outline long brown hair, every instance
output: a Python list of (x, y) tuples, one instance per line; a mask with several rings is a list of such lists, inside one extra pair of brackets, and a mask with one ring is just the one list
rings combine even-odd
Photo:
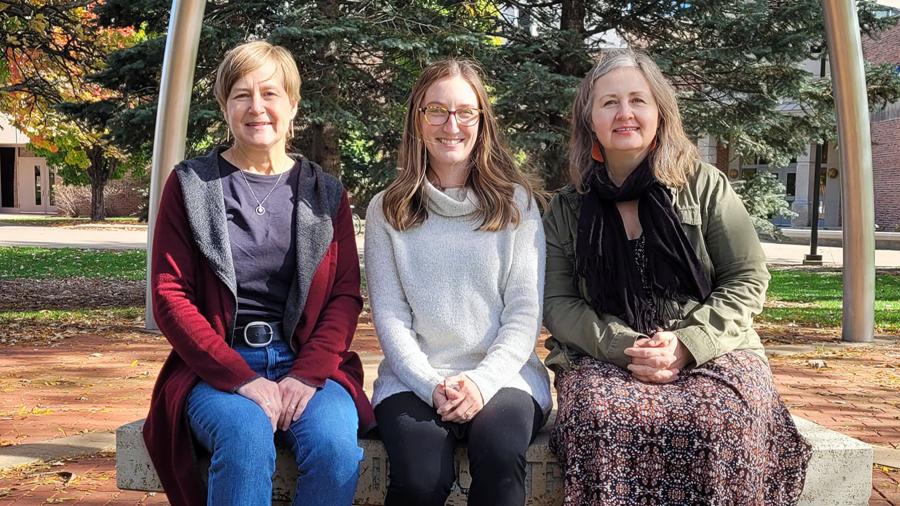
[(518, 169), (514, 159), (503, 138), (482, 80), (479, 67), (472, 61), (457, 59), (447, 59), (433, 63), (425, 69), (414, 84), (408, 102), (401, 143), (398, 155), (398, 174), (385, 192), (382, 203), (383, 214), (390, 225), (397, 230), (407, 230), (424, 222), (428, 215), (424, 186), (427, 169), (427, 150), (422, 134), (422, 115), (419, 110), (429, 87), (435, 82), (458, 76), (465, 80), (476, 93), (481, 114), (476, 141), (470, 156), (471, 167), (466, 183), (476, 195), (479, 203), (477, 218), (482, 220), (478, 230), (497, 231), (509, 225), (516, 225), (522, 219), (515, 201), (515, 185), (521, 185), (530, 197), (541, 199), (531, 178)]
[(591, 155), (592, 146), (596, 136), (592, 129), (591, 115), (593, 106), (594, 86), (596, 80), (617, 68), (630, 67), (638, 69), (646, 79), (659, 111), (659, 124), (657, 132), (657, 144), (652, 164), (653, 173), (660, 182), (671, 187), (681, 187), (686, 184), (690, 175), (695, 171), (700, 158), (698, 149), (690, 140), (684, 131), (675, 91), (652, 59), (644, 53), (627, 48), (621, 49), (605, 49), (595, 66), (589, 71), (579, 86), (573, 107), (569, 148), (569, 177), (579, 192), (585, 191), (584, 183), (593, 165)]

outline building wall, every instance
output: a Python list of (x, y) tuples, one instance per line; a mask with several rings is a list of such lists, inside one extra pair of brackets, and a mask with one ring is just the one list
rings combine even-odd
[(730, 151), (728, 146), (718, 141), (716, 148), (716, 156), (715, 163), (716, 167), (723, 172), (727, 174), (729, 173), (730, 159)]
[(873, 122), (871, 126), (872, 138), (872, 151), (875, 215), (875, 221), (881, 231), (900, 231), (900, 192), (896, 183), (900, 177), (900, 117), (892, 120)]
[[(123, 178), (109, 181), (104, 190), (104, 199), (107, 217), (114, 217), (137, 216), (144, 202), (144, 197), (140, 191), (147, 184), (127, 173)], [(60, 214), (85, 217), (90, 216), (91, 204), (91, 192), (89, 186), (77, 186), (63, 185), (60, 181), (57, 185), (57, 202)]]
[(900, 64), (900, 57), (898, 51), (900, 48), (900, 22), (878, 34), (875, 38), (863, 37), (862, 42), (864, 58), (867, 62), (875, 64)]
[[(900, 104), (894, 104), (885, 110), (874, 113), (871, 125), (875, 220), (881, 231), (900, 231), (900, 191), (896, 190), (897, 182), (900, 177)], [(892, 64), (900, 70), (900, 22), (892, 27), (879, 34), (877, 38), (864, 37), (862, 41), (864, 58), (867, 62), (875, 64)]]

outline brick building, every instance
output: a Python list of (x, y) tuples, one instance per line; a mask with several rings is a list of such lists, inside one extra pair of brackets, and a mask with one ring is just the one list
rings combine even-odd
[[(872, 155), (875, 210), (875, 220), (881, 230), (892, 231), (900, 231), (900, 194), (897, 190), (897, 183), (900, 178), (900, 103), (896, 103), (871, 114)], [(863, 53), (867, 62), (875, 64), (892, 64), (900, 73), (900, 22), (890, 29), (882, 32), (876, 40), (863, 39)]]
[[(90, 216), (91, 193), (90, 187), (65, 185), (53, 167), (49, 167), (45, 159), (36, 155), (27, 149), (29, 138), (11, 125), (8, 118), (0, 114), (0, 212), (7, 213), (59, 214), (71, 216)], [(104, 191), (104, 197), (107, 217), (138, 215), (146, 199), (141, 191), (149, 184), (128, 174), (121, 179), (109, 181)]]
[[(146, 202), (144, 191), (148, 188), (149, 184), (147, 180), (142, 180), (129, 173), (118, 179), (108, 181), (104, 189), (104, 203), (107, 217), (116, 217), (139, 216), (142, 208)], [(81, 186), (63, 185), (60, 179), (55, 190), (58, 214), (77, 217), (89, 217), (91, 209), (91, 191), (89, 186)]]
[[(811, 225), (816, 144), (810, 144), (809, 149), (797, 157), (786, 167), (771, 167), (766, 160), (732, 156), (727, 146), (710, 136), (699, 138), (698, 145), (705, 160), (716, 165), (733, 179), (749, 176), (758, 171), (773, 172), (786, 188), (786, 197), (797, 217), (792, 220), (777, 218), (772, 221), (781, 226), (807, 227)], [(900, 193), (896, 189), (900, 174), (900, 102), (873, 112), (870, 116), (874, 194), (875, 222), (880, 231), (900, 231)], [(835, 145), (826, 145), (823, 154), (820, 188), (820, 227), (841, 228), (841, 200), (840, 157)], [(894, 65), (900, 73), (900, 22), (880, 33), (875, 39), (864, 37), (862, 41), (864, 59), (869, 63)], [(882, 0), (878, 2), (883, 8), (879, 13), (883, 16), (900, 16), (900, 0)], [(803, 68), (814, 75), (820, 75), (820, 61), (807, 61)], [(790, 103), (783, 107), (787, 114), (792, 113)], [(826, 65), (826, 76), (831, 69)]]
[(8, 118), (0, 114), (0, 212), (9, 213), (30, 213), (53, 214), (57, 212), (55, 191), (57, 178), (54, 170), (48, 166), (44, 158), (35, 156), (26, 147), (30, 140), (20, 131), (12, 126)]

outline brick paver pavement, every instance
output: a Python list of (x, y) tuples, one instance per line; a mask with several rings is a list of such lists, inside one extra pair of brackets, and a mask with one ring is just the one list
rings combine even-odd
[[(890, 344), (873, 347), (858, 347), (836, 350), (818, 350), (811, 353), (770, 358), (770, 362), (780, 394), (792, 413), (856, 438), (868, 443), (900, 451), (900, 338), (895, 337)], [(869, 504), (900, 506), (900, 469), (876, 465), (873, 469), (873, 490)]]
[[(829, 351), (821, 350), (806, 354), (772, 358), (771, 363), (777, 386), (792, 412), (825, 426), (851, 435), (869, 443), (900, 449), (900, 338), (885, 345)], [(86, 504), (97, 505), (166, 504), (165, 495), (120, 491), (115, 486), (115, 455), (104, 454), (0, 473), (0, 506), (8, 504)], [(139, 372), (145, 362), (158, 364), (169, 345), (157, 336), (136, 333), (127, 337), (131, 346), (119, 342), (116, 351), (105, 350), (101, 357), (89, 357), (90, 360), (111, 362), (107, 366), (120, 368), (103, 375), (110, 378), (126, 376), (134, 382), (128, 388), (146, 389), (152, 384), (154, 375)], [(900, 470), (876, 465), (873, 469), (873, 488), (870, 504), (900, 506)], [(27, 362), (40, 369), (53, 353), (74, 353), (74, 358), (85, 356), (83, 338), (73, 337), (65, 340), (55, 349), (44, 348), (17, 367), (25, 367)], [(370, 324), (362, 322), (355, 347), (369, 354), (378, 353)], [(28, 424), (6, 418), (21, 430), (28, 433)], [(0, 357), (0, 370), (8, 363), (10, 355), (4, 352)], [(105, 412), (114, 418), (132, 416), (126, 413)], [(132, 367), (131, 360), (139, 358), (142, 365)], [(136, 405), (135, 412), (143, 413), (144, 408)], [(109, 387), (122, 388), (118, 383), (110, 383)]]
[(101, 454), (95, 456), (30, 467), (23, 470), (7, 472), (0, 479), (0, 505), (82, 504), (87, 505), (168, 505), (165, 494), (124, 491), (118, 490), (115, 485), (115, 454)]

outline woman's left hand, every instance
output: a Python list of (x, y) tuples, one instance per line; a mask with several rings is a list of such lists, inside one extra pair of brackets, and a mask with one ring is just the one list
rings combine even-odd
[(278, 385), (282, 398), (282, 413), (278, 423), (278, 428), (282, 430), (288, 430), (291, 424), (299, 419), (306, 407), (309, 401), (316, 392), (316, 388), (309, 386), (293, 377), (287, 376), (278, 381)]
[(681, 369), (686, 366), (690, 358), (690, 354), (674, 333), (667, 331), (658, 331), (650, 339), (640, 339), (636, 341), (634, 346), (625, 350), (625, 354), (632, 358), (628, 368), (636, 378), (642, 381), (653, 383), (667, 383), (677, 380)]
[[(446, 392), (449, 400), (436, 412), (442, 416), (442, 421), (454, 423), (466, 423), (472, 420), (477, 413), (484, 407), (483, 398), (476, 384), (463, 374), (459, 375), (447, 377), (445, 383), (447, 385)], [(455, 393), (450, 391), (455, 389)]]

